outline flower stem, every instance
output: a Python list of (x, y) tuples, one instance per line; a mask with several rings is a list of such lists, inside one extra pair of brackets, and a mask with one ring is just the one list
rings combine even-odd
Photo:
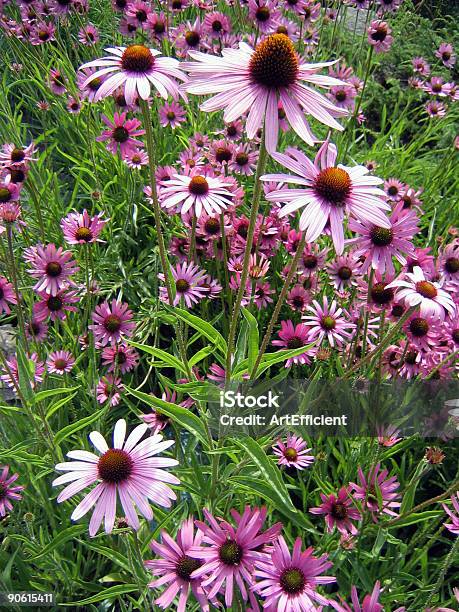
[(459, 537), (456, 537), (454, 542), (448, 555), (445, 560), (438, 577), (436, 584), (430, 592), (429, 596), (425, 604), (426, 608), (429, 606), (437, 592), (439, 591), (443, 583), (446, 574), (451, 565), (455, 559), (456, 555), (459, 551)]
[(262, 188), (262, 184), (260, 178), (265, 170), (267, 158), (267, 153), (265, 143), (265, 129), (263, 128), (258, 159), (252, 205), (247, 236), (247, 239), (239, 288), (234, 306), (228, 339), (228, 349), (226, 363), (226, 382), (228, 383), (231, 375), (233, 351), (234, 351), (236, 331), (240, 312), (241, 304), (246, 286), (249, 269), (249, 263), (252, 247)]
[(255, 379), (257, 371), (270, 340), (274, 327), (276, 323), (282, 306), (284, 302), (292, 280), (297, 269), (300, 258), (303, 253), (306, 240), (306, 233), (304, 231), (291, 264), (290, 269), (277, 301), (266, 331), (255, 363), (250, 376), (251, 380)]
[(25, 325), (23, 316), (21, 298), (19, 290), (18, 279), (16, 269), (16, 264), (14, 254), (12, 234), (12, 224), (7, 224), (7, 238), (8, 250), (11, 266), (11, 272), (15, 296), (17, 303), (17, 317), (19, 326), (22, 336), (22, 340), (27, 352), (29, 350), (27, 338), (25, 330)]

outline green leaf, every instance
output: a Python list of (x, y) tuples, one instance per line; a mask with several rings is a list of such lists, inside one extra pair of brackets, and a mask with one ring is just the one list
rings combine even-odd
[(131, 571), (128, 559), (121, 553), (111, 548), (104, 546), (88, 541), (78, 539), (78, 542), (84, 546), (106, 557), (127, 571)]
[(246, 308), (242, 307), (241, 309), (242, 313), (248, 324), (249, 331), (248, 338), (248, 368), (250, 372), (251, 372), (255, 364), (258, 355), (259, 345), (259, 335), (258, 324), (256, 319)]
[(57, 433), (54, 438), (54, 442), (57, 446), (64, 440), (73, 434), (82, 429), (86, 427), (97, 420), (102, 414), (106, 410), (103, 408), (98, 411), (71, 424), (66, 426)]
[(227, 344), (222, 335), (209, 323), (199, 317), (177, 307), (173, 308), (167, 305), (166, 306), (167, 309), (194, 329), (198, 331), (201, 335), (205, 337), (213, 344), (225, 355), (227, 351)]
[[(315, 345), (312, 343), (299, 348), (286, 350), (284, 348), (273, 353), (265, 353), (262, 358), (258, 369), (256, 375), (258, 377), (266, 370), (276, 363), (282, 362), (299, 355)], [(247, 358), (237, 365), (232, 373), (232, 377), (239, 377), (247, 373), (250, 373), (248, 369), (249, 365)]]
[(31, 381), (34, 381), (35, 366), (33, 361), (29, 360), (20, 344), (18, 344), (16, 354), (18, 369), (18, 385), (20, 390), (26, 401), (33, 402), (33, 390)]
[(141, 351), (145, 352), (159, 359), (167, 365), (182, 372), (182, 373), (187, 374), (187, 370), (180, 360), (173, 355), (166, 352), (160, 349), (150, 346), (142, 344), (137, 343), (133, 341), (129, 341), (129, 344)]
[(190, 368), (191, 368), (198, 363), (210, 355), (212, 355), (215, 350), (215, 346), (209, 345), (207, 345), (196, 353), (193, 356), (189, 361), (189, 364)]
[(35, 394), (33, 398), (33, 403), (35, 404), (45, 400), (56, 395), (65, 394), (69, 394), (73, 392), (79, 390), (80, 386), (75, 387), (50, 389), (41, 391)]
[(168, 402), (151, 395), (139, 391), (125, 386), (126, 391), (138, 399), (157, 409), (162, 413), (169, 417), (183, 427), (189, 431), (207, 448), (209, 447), (209, 441), (207, 437), (206, 429), (200, 418), (194, 414), (188, 409), (173, 403)]
[(48, 555), (57, 548), (66, 542), (80, 535), (87, 530), (87, 525), (74, 525), (62, 531), (48, 544), (37, 554), (29, 559), (29, 561), (35, 561), (40, 558), (44, 556)]
[(386, 525), (390, 529), (402, 527), (414, 524), (436, 518), (442, 515), (443, 513), (442, 511), (432, 510), (430, 511), (426, 511), (419, 513), (413, 513), (406, 517), (399, 520), (393, 525)]
[(45, 416), (46, 421), (47, 420), (56, 412), (66, 404), (70, 402), (77, 394), (79, 392), (75, 391), (72, 395), (65, 397), (62, 398), (56, 402), (53, 403), (48, 410)]
[(65, 606), (81, 606), (113, 598), (124, 594), (133, 592), (138, 590), (139, 587), (135, 584), (126, 584), (122, 585), (118, 585), (105, 589), (97, 594), (82, 600), (74, 602), (59, 604)]

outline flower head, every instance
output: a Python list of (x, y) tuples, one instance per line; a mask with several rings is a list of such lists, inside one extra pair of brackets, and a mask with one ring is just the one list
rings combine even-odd
[(444, 523), (444, 525), (449, 531), (455, 535), (459, 536), (459, 493), (457, 493), (451, 497), (451, 500), (453, 507), (457, 514), (456, 514), (445, 504), (443, 504), (443, 508), (450, 518), (452, 522), (450, 523)]
[(120, 341), (122, 337), (127, 337), (131, 336), (136, 324), (132, 320), (132, 312), (127, 304), (114, 299), (110, 303), (106, 301), (96, 307), (92, 315), (93, 322), (95, 323), (89, 326), (93, 332), (97, 342), (104, 346), (108, 344), (114, 344)]
[(165, 187), (160, 190), (160, 200), (162, 208), (171, 209), (178, 209), (183, 216), (190, 210), (198, 219), (204, 211), (209, 215), (219, 214), (223, 212), (232, 201), (233, 195), (231, 191), (231, 183), (223, 177), (215, 177), (202, 175), (196, 170), (189, 175), (184, 175), (174, 174)]
[(4, 277), (0, 275), (0, 313), (4, 312), (7, 314), (11, 314), (10, 305), (17, 304), (17, 300), (12, 284)]
[[(309, 333), (308, 327), (301, 323), (296, 325), (290, 320), (286, 321), (281, 321), (281, 329), (278, 334), (279, 336), (279, 340), (273, 340), (273, 345), (282, 347), (288, 349), (296, 349), (306, 345), (308, 343)], [(294, 364), (310, 364), (310, 356), (315, 352), (308, 349), (303, 353), (288, 359), (286, 362), (285, 367), (289, 367)]]
[(348, 112), (338, 108), (329, 100), (307, 85), (313, 84), (324, 88), (342, 84), (336, 78), (315, 74), (322, 68), (329, 66), (331, 62), (308, 64), (301, 62), (290, 39), (284, 34), (273, 34), (263, 39), (254, 49), (245, 43), (239, 42), (239, 49), (224, 48), (221, 57), (190, 50), (189, 55), (194, 61), (181, 64), (191, 74), (191, 81), (183, 86), (188, 92), (196, 94), (217, 94), (201, 105), (201, 109), (208, 112), (224, 109), (224, 122), (232, 122), (248, 112), (246, 127), (248, 137), (252, 139), (265, 120), (265, 139), (267, 150), (271, 153), (276, 150), (279, 129), (278, 100), (282, 103), (288, 121), (300, 137), (311, 146), (315, 140), (304, 114), (310, 114), (319, 121), (335, 129), (342, 129), (335, 117), (344, 116)]
[[(207, 289), (202, 285), (206, 272), (193, 263), (182, 262), (177, 264), (171, 268), (171, 273), (174, 280), (176, 293), (174, 301), (174, 305), (179, 304), (183, 298), (186, 307), (190, 308), (201, 300), (207, 294)], [(160, 296), (161, 300), (166, 301), (167, 297), (166, 287), (161, 287), (160, 292)], [(164, 281), (164, 274), (158, 274), (159, 278)]]
[(100, 241), (99, 236), (108, 220), (103, 219), (103, 213), (99, 213), (93, 217), (90, 216), (87, 210), (83, 210), (82, 213), (73, 212), (66, 216), (61, 222), (61, 227), (64, 235), (64, 239), (70, 244), (85, 244)]
[(285, 441), (279, 440), (277, 442), (272, 448), (274, 453), (278, 458), (278, 464), (287, 467), (293, 467), (300, 470), (310, 466), (314, 461), (314, 456), (307, 453), (312, 449), (307, 447), (307, 444), (301, 437), (293, 435), (288, 435)]
[(48, 358), (46, 363), (49, 372), (57, 374), (62, 375), (71, 371), (75, 362), (74, 358), (69, 351), (64, 351), (56, 351), (51, 353)]
[(310, 340), (318, 339), (320, 344), (326, 336), (331, 347), (337, 346), (339, 347), (352, 338), (355, 327), (355, 324), (348, 320), (348, 313), (342, 308), (338, 306), (334, 299), (329, 306), (327, 296), (324, 296), (322, 305), (315, 299), (307, 309), (312, 313), (303, 315), (304, 324), (311, 327), (310, 332)]
[(402, 505), (396, 500), (400, 497), (396, 491), (399, 487), (399, 483), (395, 475), (387, 479), (389, 473), (387, 469), (381, 469), (379, 462), (377, 465), (370, 469), (367, 478), (360, 467), (358, 468), (359, 482), (361, 484), (350, 483), (353, 489), (354, 498), (361, 501), (365, 509), (371, 513), (374, 522), (377, 522), (377, 517), (381, 512), (393, 516), (397, 516), (394, 510)]
[(361, 516), (357, 509), (353, 505), (352, 495), (346, 487), (342, 487), (337, 494), (326, 495), (322, 493), (320, 495), (322, 502), (319, 507), (312, 508), (308, 511), (314, 514), (321, 514), (325, 515), (325, 520), (328, 532), (333, 532), (335, 525), (339, 532), (344, 535), (349, 533), (354, 535), (359, 532), (351, 520), (360, 520)]
[(9, 466), (0, 466), (0, 517), (5, 517), (8, 512), (13, 508), (11, 500), (19, 500), (23, 497), (20, 493), (25, 487), (16, 485), (12, 486), (19, 476), (18, 474), (13, 474), (9, 477)]
[(72, 512), (71, 520), (77, 520), (83, 516), (95, 505), (89, 526), (89, 535), (94, 537), (103, 519), (106, 533), (111, 533), (115, 522), (118, 497), (129, 524), (135, 530), (141, 526), (134, 505), (147, 520), (152, 520), (153, 514), (149, 500), (168, 509), (176, 496), (167, 484), (180, 484), (179, 479), (160, 468), (175, 466), (179, 463), (175, 459), (154, 456), (174, 445), (174, 440), (164, 441), (159, 433), (140, 441), (149, 428), (144, 424), (137, 426), (126, 439), (126, 421), (120, 418), (115, 425), (113, 436), (113, 446), (109, 447), (104, 437), (97, 431), (91, 432), (89, 439), (100, 455), (84, 450), (71, 451), (66, 455), (73, 461), (56, 464), (56, 470), (66, 472), (53, 481), (53, 486), (67, 484), (57, 498), (58, 503), (65, 501), (91, 485), (97, 483)]
[(336, 146), (327, 141), (320, 147), (313, 164), (305, 154), (296, 149), (290, 148), (284, 153), (274, 153), (272, 158), (296, 174), (270, 174), (262, 176), (260, 180), (299, 184), (301, 187), (297, 189), (284, 188), (272, 191), (265, 196), (268, 201), (287, 202), (278, 215), (284, 217), (304, 207), (300, 220), (300, 230), (306, 230), (306, 242), (312, 242), (317, 239), (329, 222), (335, 249), (338, 255), (342, 254), (344, 247), (344, 236), (343, 223), (345, 214), (350, 214), (360, 221), (367, 221), (384, 228), (390, 228), (390, 223), (383, 211), (391, 209), (384, 199), (385, 193), (376, 186), (384, 181), (374, 176), (368, 176), (368, 169), (364, 166), (347, 167), (336, 164), (337, 152)]
[(38, 292), (44, 292), (52, 296), (56, 296), (60, 291), (68, 286), (71, 282), (70, 277), (79, 270), (79, 269), (70, 251), (65, 251), (60, 247), (56, 248), (54, 244), (49, 244), (45, 246), (39, 245), (36, 248), (32, 263), (33, 267), (29, 272), (33, 277), (38, 279), (33, 289)]

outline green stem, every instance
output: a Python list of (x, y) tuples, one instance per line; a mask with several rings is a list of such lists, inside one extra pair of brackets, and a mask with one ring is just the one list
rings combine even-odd
[(448, 555), (446, 558), (438, 577), (437, 581), (434, 587), (431, 591), (425, 605), (428, 608), (437, 592), (439, 591), (442, 585), (447, 572), (450, 567), (454, 561), (456, 556), (456, 553), (459, 552), (459, 537), (456, 537), (454, 542)]
[(14, 254), (12, 234), (12, 224), (7, 224), (7, 237), (8, 251), (10, 259), (12, 278), (15, 296), (17, 301), (17, 317), (22, 336), (22, 339), (27, 352), (28, 352), (29, 348), (25, 329), (25, 325), (22, 310), (21, 296), (20, 295)]
[(262, 189), (262, 185), (260, 178), (265, 170), (267, 158), (267, 153), (265, 143), (265, 129), (264, 126), (262, 135), (255, 179), (255, 184), (246, 245), (243, 263), (243, 268), (241, 276), (240, 283), (233, 311), (228, 339), (228, 350), (226, 362), (226, 382), (228, 383), (230, 379), (232, 366), (232, 360), (235, 343), (235, 338), (240, 310), (248, 276), (249, 264), (258, 212)]

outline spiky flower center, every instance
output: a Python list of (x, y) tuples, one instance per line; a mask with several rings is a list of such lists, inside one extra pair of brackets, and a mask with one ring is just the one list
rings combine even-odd
[(125, 127), (121, 126), (118, 126), (113, 129), (112, 136), (115, 141), (119, 143), (123, 143), (127, 141), (129, 138), (129, 132)]
[(18, 148), (14, 148), (11, 152), (11, 161), (15, 163), (18, 163), (23, 161), (25, 157), (25, 153), (23, 149)]
[(297, 460), (298, 456), (298, 453), (296, 449), (292, 447), (287, 447), (284, 451), (284, 456), (289, 462), (293, 462)]
[(235, 159), (236, 163), (240, 166), (244, 166), (248, 163), (249, 159), (249, 157), (247, 153), (243, 152), (239, 152), (236, 156)]
[(387, 30), (386, 26), (379, 24), (376, 28), (374, 32), (371, 33), (371, 38), (376, 42), (383, 42), (386, 38), (388, 33)]
[(176, 281), (176, 289), (178, 293), (185, 293), (190, 287), (190, 285), (188, 281), (184, 279), (180, 279)]
[(243, 557), (243, 549), (234, 539), (229, 539), (220, 546), (219, 553), (219, 557), (222, 562), (226, 565), (231, 566), (238, 565), (241, 561)]
[(3, 187), (1, 188), (0, 189), (0, 203), (4, 203), (10, 201), (12, 197), (11, 193), (8, 188), (4, 187)]
[(444, 51), (442, 54), (442, 58), (444, 61), (448, 61), (451, 57), (451, 53), (447, 51)]
[(7, 494), (7, 486), (2, 482), (0, 482), (0, 500), (6, 498)]
[(318, 195), (329, 203), (340, 207), (344, 206), (346, 199), (350, 193), (352, 184), (350, 176), (344, 169), (336, 167), (331, 167), (320, 171), (315, 180), (314, 185), (315, 190)]
[(200, 40), (200, 36), (198, 32), (194, 31), (187, 31), (185, 35), (185, 38), (186, 42), (189, 47), (195, 47), (199, 45)]
[(63, 306), (63, 301), (60, 297), (56, 296), (50, 296), (47, 300), (47, 305), (48, 309), (52, 312), (57, 312), (61, 310)]
[(270, 11), (268, 7), (264, 6), (263, 7), (259, 7), (256, 12), (255, 15), (256, 20), (261, 22), (264, 23), (268, 21), (270, 17)]
[(59, 358), (54, 361), (54, 365), (56, 369), (60, 370), (64, 370), (65, 369), (67, 365), (67, 361), (66, 360), (62, 358)]
[(196, 559), (185, 555), (180, 558), (176, 564), (176, 572), (178, 576), (182, 579), (186, 581), (191, 581), (191, 574), (195, 571), (201, 567), (202, 563), (199, 559)]
[(15, 184), (22, 183), (25, 179), (25, 173), (22, 169), (11, 167), (13, 168), (9, 168), (9, 171), (11, 182)]
[(238, 132), (236, 126), (233, 124), (229, 124), (226, 129), (226, 134), (231, 137), (236, 136)]
[(116, 354), (115, 357), (116, 363), (120, 365), (121, 365), (127, 362), (127, 357), (126, 353), (119, 349)]
[(384, 305), (389, 304), (393, 300), (394, 296), (394, 290), (391, 288), (387, 288), (384, 283), (375, 283), (372, 287), (370, 292), (371, 296), (373, 302), (379, 305)]
[(299, 348), (303, 345), (303, 341), (297, 336), (292, 336), (287, 342), (287, 347), (290, 349), (294, 349)]
[(310, 254), (303, 257), (303, 264), (306, 269), (314, 269), (317, 267), (318, 261), (317, 257), (314, 255)]
[(372, 243), (376, 246), (383, 247), (387, 246), (391, 244), (393, 240), (393, 230), (390, 228), (386, 228), (375, 226), (370, 230), (370, 236)]
[(218, 219), (214, 218), (209, 218), (205, 223), (205, 229), (206, 233), (213, 235), (219, 234), (220, 230), (220, 223)]
[(337, 274), (337, 276), (342, 280), (348, 280), (351, 278), (352, 274), (352, 269), (347, 266), (342, 266), (338, 269)]
[(291, 40), (284, 34), (273, 34), (258, 44), (251, 58), (249, 66), (249, 71), (253, 81), (258, 84), (271, 88), (287, 87), (295, 83), (298, 75), (299, 65), (295, 49)]
[(119, 449), (109, 449), (99, 458), (97, 466), (99, 477), (106, 482), (115, 484), (124, 481), (131, 475), (133, 467), (133, 462), (131, 456), (126, 451)]
[(50, 261), (46, 266), (46, 274), (50, 277), (56, 278), (57, 277), (62, 273), (62, 267), (60, 263), (56, 261)]
[(77, 240), (81, 240), (85, 242), (89, 242), (93, 239), (93, 235), (90, 229), (86, 227), (80, 227), (75, 233), (75, 237)]
[(223, 28), (223, 26), (220, 20), (216, 19), (212, 22), (211, 27), (214, 32), (220, 32)]
[(168, 111), (166, 114), (167, 119), (171, 121), (175, 119), (176, 115), (175, 112), (171, 111)]
[(459, 270), (459, 258), (458, 258), (451, 257), (446, 260), (445, 265), (445, 270), (449, 273), (453, 274), (458, 272)]
[(109, 314), (104, 320), (103, 325), (106, 330), (111, 333), (114, 333), (120, 330), (122, 323), (121, 318), (113, 314)]
[(347, 94), (345, 90), (344, 89), (340, 89), (335, 92), (335, 97), (338, 102), (344, 102), (346, 99), (347, 98)]
[(392, 308), (391, 312), (392, 316), (396, 317), (397, 318), (401, 317), (405, 311), (405, 308), (400, 304), (395, 304)]
[(429, 325), (426, 319), (420, 317), (416, 317), (411, 320), (409, 326), (410, 331), (415, 337), (419, 338), (423, 337), (428, 334), (429, 330)]
[(327, 331), (333, 330), (336, 326), (336, 320), (332, 317), (328, 315), (321, 318), (321, 327)]
[(421, 281), (416, 283), (416, 290), (421, 296), (430, 299), (434, 299), (437, 295), (437, 290), (433, 284), (427, 281)]
[(147, 14), (145, 10), (139, 9), (141, 10), (136, 11), (136, 13), (135, 15), (137, 20), (141, 23), (145, 22), (147, 19)]
[(459, 344), (459, 329), (454, 329), (451, 334), (451, 336), (455, 344)]
[(276, 30), (276, 33), (281, 34), (288, 35), (288, 31), (287, 29), (284, 25), (280, 25)]
[(150, 50), (145, 45), (134, 44), (136, 45), (131, 45), (126, 48), (121, 58), (121, 68), (126, 71), (132, 72), (143, 73), (150, 71), (154, 64), (155, 59)]
[(338, 502), (338, 503), (333, 503), (331, 512), (332, 516), (336, 519), (341, 520), (345, 519), (348, 515), (348, 510), (346, 505)]
[(232, 153), (230, 149), (222, 146), (223, 147), (218, 147), (215, 152), (215, 155), (216, 159), (219, 163), (228, 162), (230, 161), (232, 157)]
[(408, 351), (405, 356), (404, 361), (409, 365), (415, 365), (416, 363), (418, 353), (415, 351)]
[(300, 309), (304, 307), (305, 301), (303, 297), (299, 295), (298, 295), (294, 297), (293, 296), (292, 302), (295, 308)]
[(207, 194), (209, 190), (209, 186), (207, 181), (204, 177), (200, 176), (196, 176), (191, 179), (188, 188), (191, 193), (195, 195), (203, 195)]
[(290, 595), (294, 595), (302, 592), (306, 584), (306, 580), (303, 571), (298, 568), (292, 567), (287, 569), (286, 569), (281, 573), (279, 581), (282, 588), (284, 592)]
[(165, 23), (161, 21), (156, 21), (156, 22), (153, 27), (155, 34), (161, 34), (165, 32)]

